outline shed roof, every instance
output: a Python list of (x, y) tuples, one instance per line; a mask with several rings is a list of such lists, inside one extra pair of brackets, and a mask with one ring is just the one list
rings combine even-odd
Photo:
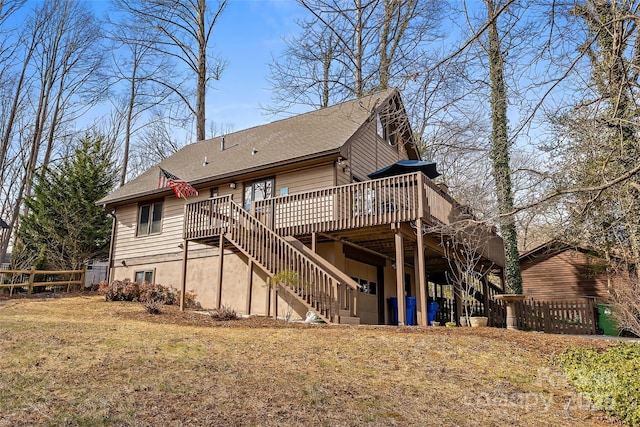
[(568, 243), (558, 239), (553, 239), (519, 255), (519, 258), (521, 262), (525, 260), (536, 258), (542, 256), (550, 256), (569, 250), (575, 250), (584, 253), (592, 254), (597, 256), (598, 254), (596, 250), (582, 246)]
[[(398, 90), (394, 88), (361, 98), (274, 122), (187, 145), (173, 155), (165, 159), (157, 165), (195, 186), (201, 183), (222, 179), (264, 167), (274, 166), (289, 161), (306, 159), (339, 152), (342, 147), (371, 116), (377, 107), (384, 104), (394, 95), (399, 95)], [(97, 202), (101, 205), (113, 204), (131, 199), (163, 193), (168, 189), (157, 189), (159, 168), (153, 167)], [(221, 150), (223, 139), (225, 149)]]

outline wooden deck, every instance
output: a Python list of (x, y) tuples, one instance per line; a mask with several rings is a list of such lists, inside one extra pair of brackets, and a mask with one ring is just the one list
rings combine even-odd
[[(301, 237), (317, 233), (356, 232), (390, 224), (411, 223), (419, 219), (428, 226), (450, 225), (459, 220), (465, 211), (461, 205), (420, 172), (277, 197), (252, 203), (251, 212), (260, 222), (279, 235)], [(228, 224), (228, 204), (222, 197), (188, 204), (185, 211), (184, 239), (204, 241), (212, 240), (225, 232)], [(488, 235), (482, 255), (498, 267), (504, 267), (504, 253), (502, 240), (498, 235)]]

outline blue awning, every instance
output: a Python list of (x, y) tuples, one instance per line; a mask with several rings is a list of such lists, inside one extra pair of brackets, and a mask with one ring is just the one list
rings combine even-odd
[(368, 178), (375, 179), (399, 175), (421, 171), (428, 177), (432, 179), (441, 175), (436, 169), (436, 162), (430, 162), (414, 160), (401, 160), (391, 165), (387, 166), (368, 175)]

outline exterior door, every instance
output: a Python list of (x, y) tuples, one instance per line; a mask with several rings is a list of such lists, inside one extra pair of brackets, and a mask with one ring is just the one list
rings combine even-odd
[(251, 203), (257, 201), (269, 199), (273, 197), (274, 189), (274, 178), (269, 178), (256, 181), (245, 185), (244, 204), (245, 210), (249, 211), (251, 208)]

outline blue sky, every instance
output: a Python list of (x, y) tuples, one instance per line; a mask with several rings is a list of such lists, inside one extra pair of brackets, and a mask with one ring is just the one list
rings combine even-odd
[[(207, 134), (209, 134), (209, 123), (214, 122), (218, 125), (236, 131), (270, 122), (279, 118), (268, 114), (260, 107), (268, 105), (271, 100), (267, 79), (271, 59), (282, 54), (285, 46), (283, 38), (297, 33), (298, 29), (294, 19), (305, 17), (305, 11), (293, 0), (230, 0), (214, 29), (212, 39), (215, 53), (228, 64), (219, 81), (213, 83), (209, 88), (206, 110), (207, 120)], [(109, 12), (109, 2), (105, 0), (84, 0), (91, 4), (96, 14), (100, 16)], [(95, 119), (96, 110), (91, 116)]]
[(210, 93), (207, 115), (207, 119), (224, 125), (231, 124), (234, 130), (238, 130), (272, 121), (274, 117), (266, 115), (260, 106), (270, 103), (270, 94), (266, 78), (269, 72), (268, 64), (273, 56), (279, 56), (284, 48), (283, 37), (296, 33), (297, 29), (294, 19), (304, 17), (304, 10), (293, 0), (231, 0), (214, 31), (215, 49), (229, 63), (220, 81), (214, 83), (214, 88)]

